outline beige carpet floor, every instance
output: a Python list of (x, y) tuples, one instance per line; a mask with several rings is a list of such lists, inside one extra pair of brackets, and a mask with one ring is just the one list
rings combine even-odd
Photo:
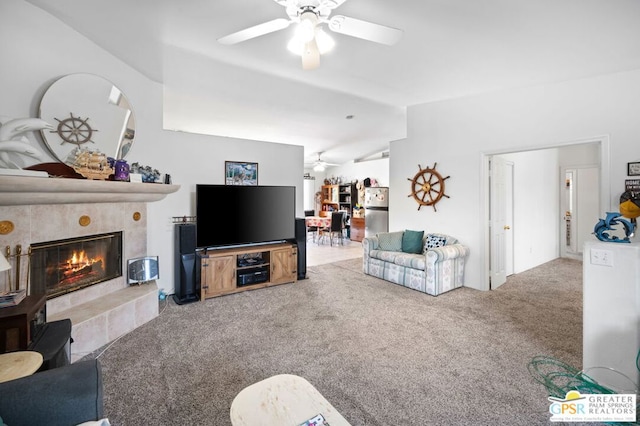
[(580, 261), (558, 259), (513, 277), (499, 289), (487, 293), (465, 288), (434, 297), (361, 274), (361, 258), (308, 268), (308, 279), (296, 283), (240, 293), (181, 306), (161, 301), (161, 316), (119, 339), (100, 355), (104, 373), (105, 411), (113, 425), (230, 425), (229, 408), (235, 395), (246, 386), (276, 374), (287, 373), (302, 376), (312, 383), (352, 425), (549, 425), (547, 390), (533, 379), (526, 368), (534, 355), (548, 355), (580, 368), (582, 339), (582, 273)]

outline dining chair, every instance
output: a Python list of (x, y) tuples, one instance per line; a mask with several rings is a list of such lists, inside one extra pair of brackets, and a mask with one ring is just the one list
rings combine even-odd
[[(314, 243), (319, 232), (319, 228), (316, 226), (307, 226), (307, 242), (309, 239), (309, 234), (311, 234), (311, 238)], [(311, 217), (315, 215), (315, 211), (313, 210), (306, 210), (304, 211), (305, 217)]]
[(340, 210), (344, 212), (343, 219), (343, 237), (349, 239), (350, 237), (350, 217), (349, 212), (345, 210)]
[(330, 245), (333, 245), (333, 240), (335, 236), (338, 236), (340, 243), (344, 245), (343, 234), (344, 225), (344, 221), (345, 211), (334, 211), (331, 215), (331, 223), (329, 229), (327, 230), (330, 242)]

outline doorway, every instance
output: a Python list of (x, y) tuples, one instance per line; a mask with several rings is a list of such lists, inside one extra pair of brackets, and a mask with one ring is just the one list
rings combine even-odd
[[(487, 227), (485, 233), (486, 252), (484, 262), (486, 270), (484, 288), (495, 289), (507, 279), (507, 253), (513, 253), (513, 273), (518, 273), (559, 257), (563, 256), (581, 259), (581, 244), (588, 238), (596, 221), (591, 222), (593, 216), (609, 210), (610, 200), (609, 177), (609, 141), (607, 136), (593, 139), (572, 142), (535, 150), (483, 154), (485, 171), (484, 188), (487, 207), (485, 211)], [(573, 201), (574, 217), (580, 215), (579, 211), (590, 211), (585, 218), (580, 220), (582, 226), (575, 221), (573, 234), (574, 252), (563, 250), (566, 240), (565, 202), (561, 190), (566, 186), (566, 170), (575, 170), (574, 177), (580, 175), (573, 184), (575, 193), (597, 189), (595, 196), (584, 205)], [(506, 181), (494, 188), (495, 178), (492, 168), (497, 158), (512, 163), (513, 187), (509, 189)], [(506, 203), (507, 196), (512, 193), (513, 215), (509, 224)], [(506, 234), (499, 235), (501, 231), (509, 231), (513, 241), (513, 251), (507, 244)], [(502, 197), (497, 197), (492, 191), (504, 191)], [(495, 217), (505, 221), (500, 223), (495, 222)], [(495, 202), (503, 197), (505, 202)]]

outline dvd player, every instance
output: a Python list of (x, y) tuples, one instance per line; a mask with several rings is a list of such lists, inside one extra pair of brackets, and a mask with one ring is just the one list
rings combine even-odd
[(243, 286), (261, 283), (269, 281), (269, 270), (268, 266), (264, 266), (266, 267), (261, 267), (242, 270), (237, 272), (237, 286)]

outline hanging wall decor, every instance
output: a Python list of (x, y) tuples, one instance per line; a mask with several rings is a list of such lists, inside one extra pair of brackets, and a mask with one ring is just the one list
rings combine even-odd
[(423, 206), (432, 206), (436, 212), (437, 210), (435, 206), (443, 197), (450, 198), (445, 192), (445, 182), (450, 176), (443, 177), (436, 169), (437, 163), (434, 163), (433, 167), (422, 168), (419, 164), (419, 170), (413, 178), (408, 178), (411, 183), (411, 192), (409, 196), (414, 198), (419, 205), (418, 210)]
[(258, 185), (258, 163), (247, 162), (225, 161), (225, 185), (233, 185), (256, 186)]

